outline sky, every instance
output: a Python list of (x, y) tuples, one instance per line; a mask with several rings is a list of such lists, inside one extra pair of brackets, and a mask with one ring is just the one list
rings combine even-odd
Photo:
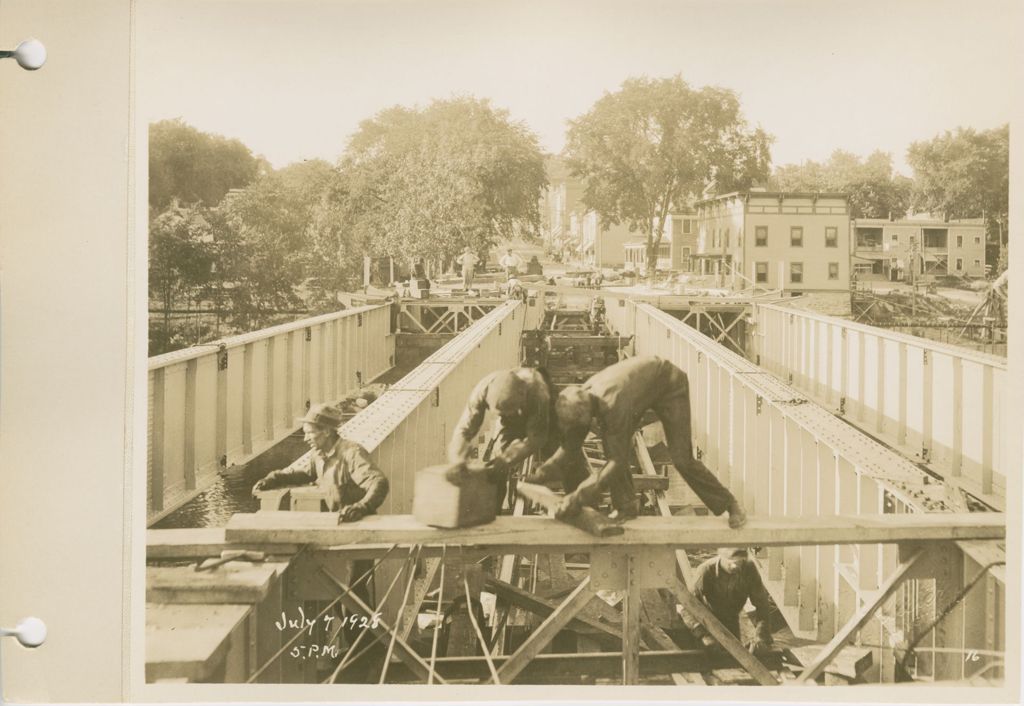
[(1022, 4), (1016, 0), (639, 0), (612, 2), (605, 0), (139, 0), (136, 79), (139, 111), (149, 121), (177, 117), (202, 130), (237, 138), (277, 167), (312, 157), (336, 161), (359, 122), (394, 104), (426, 106), (432, 99), (468, 95), (487, 98), (533, 129), (546, 152), (562, 150), (567, 121), (586, 112), (598, 98), (632, 76), (664, 77), (679, 74), (693, 86), (718, 85), (738, 92), (746, 119), (775, 136), (771, 157), (776, 165), (825, 160), (837, 148), (865, 156), (878, 149), (892, 154), (897, 171), (912, 175), (904, 157), (909, 144), (961, 126), (987, 129), (1010, 121), (1014, 95), (1009, 81)]

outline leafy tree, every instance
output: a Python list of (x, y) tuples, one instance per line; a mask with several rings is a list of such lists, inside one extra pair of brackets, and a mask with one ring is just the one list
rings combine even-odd
[(159, 214), (176, 199), (184, 204), (201, 203), (209, 207), (216, 206), (230, 189), (244, 187), (269, 168), (266, 162), (252, 154), (248, 147), (238, 140), (200, 131), (179, 119), (159, 121), (150, 125), (149, 140), (149, 200), (151, 211)]
[(468, 245), (480, 252), (500, 239), (536, 236), (540, 225), (539, 200), (546, 183), (543, 160), (536, 137), (523, 124), (511, 121), (507, 112), (493, 108), (486, 100), (462, 98), (432, 102), (425, 110), (394, 106), (361, 123), (359, 130), (350, 141), (340, 163), (347, 185), (353, 237), (375, 255), (448, 261)]
[(229, 195), (217, 209), (222, 237), (218, 255), (227, 298), (231, 303), (238, 324), (246, 327), (267, 325), (275, 312), (300, 308), (304, 303), (301, 294), (305, 281), (310, 245), (319, 236), (313, 224), (322, 202), (336, 175), (330, 165), (322, 161), (295, 164), (263, 176), (244, 189)]
[[(769, 148), (772, 138), (760, 128), (751, 130), (743, 119), (737, 93), (720, 87), (691, 88), (680, 76), (660, 79), (632, 78), (625, 81), (617, 92), (605, 94), (587, 113), (570, 122), (565, 153), (573, 175), (584, 180), (583, 204), (598, 213), (604, 225), (627, 224), (631, 231), (638, 231), (646, 236), (648, 263), (654, 263), (670, 210), (696, 197), (713, 178), (719, 190), (728, 191), (747, 188), (755, 181), (767, 179), (770, 161)], [(648, 267), (648, 277), (654, 278), (654, 267)]]
[(149, 252), (150, 264), (149, 291), (151, 299), (160, 301), (163, 309), (162, 336), (166, 338), (170, 337), (170, 310), (180, 301), (188, 302), (201, 297), (211, 285), (216, 253), (214, 233), (210, 223), (208, 211), (199, 205), (179, 206), (176, 201), (162, 213), (151, 220), (149, 232)]
[(907, 159), (914, 171), (916, 183), (915, 202), (919, 208), (944, 212), (954, 218), (986, 217), (990, 234), (995, 235), (1001, 245), (1006, 244), (1009, 191), (1009, 126), (1004, 126), (984, 131), (959, 127), (953, 132), (948, 131), (929, 140), (915, 142), (908, 148)]
[(839, 192), (848, 195), (852, 218), (883, 218), (904, 216), (910, 205), (913, 185), (911, 180), (893, 171), (891, 155), (880, 151), (875, 152), (863, 160), (854, 154), (837, 149), (824, 164), (810, 160), (800, 165), (783, 165), (776, 169), (771, 181), (772, 188), (780, 191)]

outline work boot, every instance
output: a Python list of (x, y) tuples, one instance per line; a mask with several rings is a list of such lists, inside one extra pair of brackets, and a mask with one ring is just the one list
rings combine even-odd
[(739, 529), (746, 525), (747, 519), (746, 513), (738, 501), (734, 499), (731, 503), (728, 509), (729, 517), (728, 523), (730, 528), (735, 529)]
[(639, 503), (634, 500), (633, 502), (622, 507), (614, 509), (608, 518), (617, 522), (622, 522), (636, 518), (639, 514)]

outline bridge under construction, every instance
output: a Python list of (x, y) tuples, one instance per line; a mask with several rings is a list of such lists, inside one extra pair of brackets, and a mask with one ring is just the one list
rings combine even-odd
[[(537, 287), (523, 301), (472, 297), (375, 303), (149, 359), (148, 517), (152, 527), (209, 489), (227, 469), (256, 459), (287, 439), (311, 404), (349, 399), (396, 367), (420, 341), (435, 349), (346, 422), (341, 435), (362, 445), (388, 477), (391, 491), (377, 515), (341, 525), (312, 488), (268, 493), (256, 511), (234, 513), (223, 523), (147, 531), (146, 677), (148, 682), (618, 684), (729, 685), (928, 683), (1000, 684), (1006, 655), (1005, 522), (1007, 474), (1021, 466), (1008, 434), (1005, 359), (801, 310), (786, 298), (640, 297), (601, 290)], [(504, 512), (488, 525), (448, 530), (421, 525), (411, 516), (416, 472), (445, 461), (447, 442), (472, 388), (488, 372), (525, 365), (547, 368), (555, 385), (579, 382), (610, 364), (633, 355), (658, 355), (689, 376), (695, 454), (745, 506), (751, 521), (736, 531), (708, 512), (671, 467), (655, 424), (636, 431), (631, 470), (643, 509), (613, 536), (598, 537), (547, 516), (534, 502), (510, 492)], [(747, 547), (779, 611), (771, 619), (776, 649), (754, 656), (693, 595), (693, 571), (702, 558), (728, 546)], [(680, 610), (694, 614), (723, 649), (712, 652), (687, 642)], [(584, 451), (594, 468), (603, 461), (600, 443), (587, 442)]]

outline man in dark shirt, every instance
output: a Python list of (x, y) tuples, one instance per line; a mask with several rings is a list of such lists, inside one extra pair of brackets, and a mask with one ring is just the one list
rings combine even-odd
[(387, 478), (374, 464), (367, 451), (359, 445), (340, 436), (337, 430), (344, 418), (340, 409), (326, 404), (319, 404), (312, 407), (302, 421), (304, 438), (311, 451), (284, 469), (271, 472), (253, 486), (253, 492), (283, 487), (316, 484), (326, 492), (328, 508), (339, 513), (338, 522), (355, 521), (375, 512), (387, 496), (389, 486)]
[(491, 456), (484, 469), (498, 486), (497, 500), (499, 511), (504, 500), (508, 475), (522, 461), (533, 453), (542, 459), (553, 453), (558, 443), (553, 421), (552, 405), (553, 401), (549, 384), (541, 372), (532, 368), (518, 368), (494, 372), (484, 377), (471, 392), (464, 411), (453, 431), (448, 452), (449, 460), (454, 466), (449, 475), (452, 482), (458, 482), (458, 476), (468, 471), (467, 463), (472, 440), (480, 432), (487, 410), (498, 414)]
[[(749, 598), (756, 610), (752, 618), (756, 636), (745, 645), (755, 654), (762, 654), (770, 649), (773, 641), (770, 629), (770, 617), (777, 609), (766, 589), (755, 565), (749, 560), (746, 548), (727, 548), (719, 551), (718, 555), (704, 562), (696, 569), (693, 590), (694, 596), (708, 606), (719, 622), (740, 640), (739, 615)], [(694, 616), (682, 608), (681, 617), (693, 636), (701, 641), (706, 647), (717, 648), (717, 642)]]
[(562, 473), (582, 452), (581, 447), (593, 420), (598, 423), (607, 462), (598, 473), (589, 477), (566, 495), (556, 516), (572, 516), (583, 506), (596, 504), (604, 488), (608, 488), (617, 514), (622, 517), (636, 516), (637, 503), (630, 472), (630, 461), (632, 437), (647, 409), (654, 411), (662, 423), (668, 448), (676, 469), (705, 505), (717, 516), (728, 510), (730, 528), (740, 528), (746, 523), (745, 513), (734, 496), (692, 453), (689, 391), (686, 373), (662, 358), (649, 356), (629, 358), (612, 365), (595, 374), (581, 386), (569, 386), (562, 390), (556, 402), (556, 414), (563, 438), (561, 448), (537, 471), (540, 477)]

